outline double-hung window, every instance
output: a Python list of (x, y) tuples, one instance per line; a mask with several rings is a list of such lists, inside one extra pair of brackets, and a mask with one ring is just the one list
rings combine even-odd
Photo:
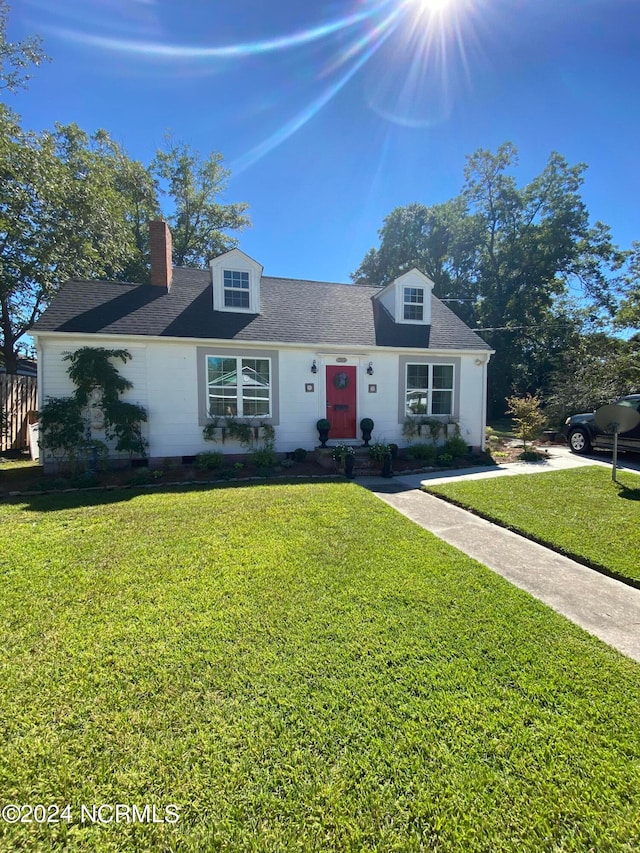
[(207, 377), (208, 411), (210, 417), (227, 416), (250, 417), (256, 416), (271, 417), (271, 359), (265, 358), (223, 357), (207, 356)]
[(419, 287), (403, 287), (403, 317), (405, 321), (418, 321), (422, 322), (424, 318), (424, 289)]
[(443, 364), (424, 364), (406, 364), (405, 403), (405, 415), (453, 415), (454, 366)]
[(224, 303), (225, 307), (250, 309), (249, 273), (237, 270), (224, 270), (223, 278), (224, 296)]

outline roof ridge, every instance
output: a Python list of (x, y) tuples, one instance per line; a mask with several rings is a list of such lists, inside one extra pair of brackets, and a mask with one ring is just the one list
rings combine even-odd
[(338, 282), (310, 279), (301, 279), (284, 276), (267, 276), (263, 275), (260, 279), (269, 279), (281, 281), (288, 281), (306, 284), (316, 284), (337, 286), (342, 287), (359, 288), (373, 290), (377, 291), (383, 289), (378, 286), (372, 285), (357, 284), (352, 282)]

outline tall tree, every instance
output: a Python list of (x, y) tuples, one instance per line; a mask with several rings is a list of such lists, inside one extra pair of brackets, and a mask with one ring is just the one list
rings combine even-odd
[(140, 163), (132, 162), (104, 130), (89, 137), (75, 125), (59, 126), (52, 132), (37, 134), (23, 131), (16, 115), (0, 104), (0, 340), (8, 373), (16, 370), (16, 343), (37, 318), (42, 309), (61, 284), (69, 278), (124, 278), (127, 271), (143, 268), (142, 246), (136, 244), (136, 224), (157, 209), (152, 180)]
[(591, 411), (605, 403), (610, 403), (627, 394), (640, 391), (640, 335), (627, 340), (596, 331), (578, 336), (570, 349), (566, 351), (557, 369), (551, 376), (546, 402), (549, 421), (560, 427), (567, 415)]
[(640, 331), (640, 241), (635, 241), (632, 246), (627, 267), (621, 278), (621, 287), (622, 299), (615, 318), (617, 326), (624, 328), (630, 328), (637, 332)]
[(40, 37), (32, 37), (16, 43), (9, 42), (7, 38), (6, 29), (10, 7), (6, 0), (0, 0), (0, 90), (6, 90), (13, 92), (24, 86), (30, 77), (28, 69), (33, 65), (38, 65), (47, 58), (42, 49)]
[(224, 204), (220, 200), (226, 190), (230, 172), (224, 168), (222, 155), (214, 152), (204, 158), (184, 143), (174, 143), (169, 141), (165, 150), (158, 151), (150, 169), (159, 182), (160, 192), (168, 197), (174, 210), (167, 218), (172, 230), (173, 261), (176, 266), (202, 267), (211, 259), (236, 246), (239, 241), (228, 232), (241, 230), (250, 225), (250, 220), (244, 214), (248, 207), (247, 202)]
[[(462, 194), (448, 203), (428, 208), (417, 204), (391, 212), (380, 232), (380, 248), (370, 250), (353, 277), (383, 285), (414, 264), (434, 279), (436, 295), (464, 301), (448, 303), (496, 349), (489, 373), (489, 399), (492, 415), (504, 412), (504, 399), (512, 393), (534, 393), (543, 387), (578, 328), (574, 312), (567, 310), (566, 298), (576, 284), (595, 310), (611, 311), (614, 304), (614, 280), (626, 257), (613, 245), (608, 227), (599, 222), (590, 226), (588, 212), (580, 195), (585, 165), (571, 166), (559, 154), (552, 153), (543, 172), (528, 184), (520, 188), (511, 173), (518, 161), (515, 146), (507, 142), (494, 153), (482, 149), (468, 157)], [(405, 227), (408, 240), (400, 235)]]

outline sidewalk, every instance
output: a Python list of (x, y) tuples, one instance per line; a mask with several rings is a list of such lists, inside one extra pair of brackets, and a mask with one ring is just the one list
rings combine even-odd
[[(640, 591), (588, 568), (549, 549), (419, 490), (419, 483), (428, 479), (422, 474), (388, 480), (380, 478), (364, 478), (358, 482), (388, 504), (421, 526), (531, 594), (587, 631), (636, 661), (640, 662)], [(469, 474), (459, 470), (453, 475), (458, 479), (483, 476), (476, 470)], [(594, 460), (571, 457), (581, 464), (594, 464)], [(529, 471), (507, 471), (493, 476), (535, 472)], [(429, 483), (443, 482), (452, 478), (433, 477)], [(568, 464), (563, 467), (578, 467)]]

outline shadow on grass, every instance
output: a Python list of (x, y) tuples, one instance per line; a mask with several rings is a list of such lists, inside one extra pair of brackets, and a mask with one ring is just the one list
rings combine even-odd
[(618, 489), (618, 497), (628, 500), (636, 501), (640, 501), (640, 490), (637, 486), (631, 487), (627, 486), (618, 478), (615, 484)]
[(46, 494), (16, 496), (3, 501), (4, 505), (21, 504), (24, 511), (44, 513), (76, 508), (84, 506), (95, 506), (126, 502), (138, 497), (163, 494), (173, 495), (198, 491), (212, 491), (234, 489), (246, 489), (261, 486), (301, 485), (351, 482), (339, 475), (330, 475), (326, 477), (258, 478), (250, 480), (155, 484), (147, 486), (126, 486), (50, 492)]

